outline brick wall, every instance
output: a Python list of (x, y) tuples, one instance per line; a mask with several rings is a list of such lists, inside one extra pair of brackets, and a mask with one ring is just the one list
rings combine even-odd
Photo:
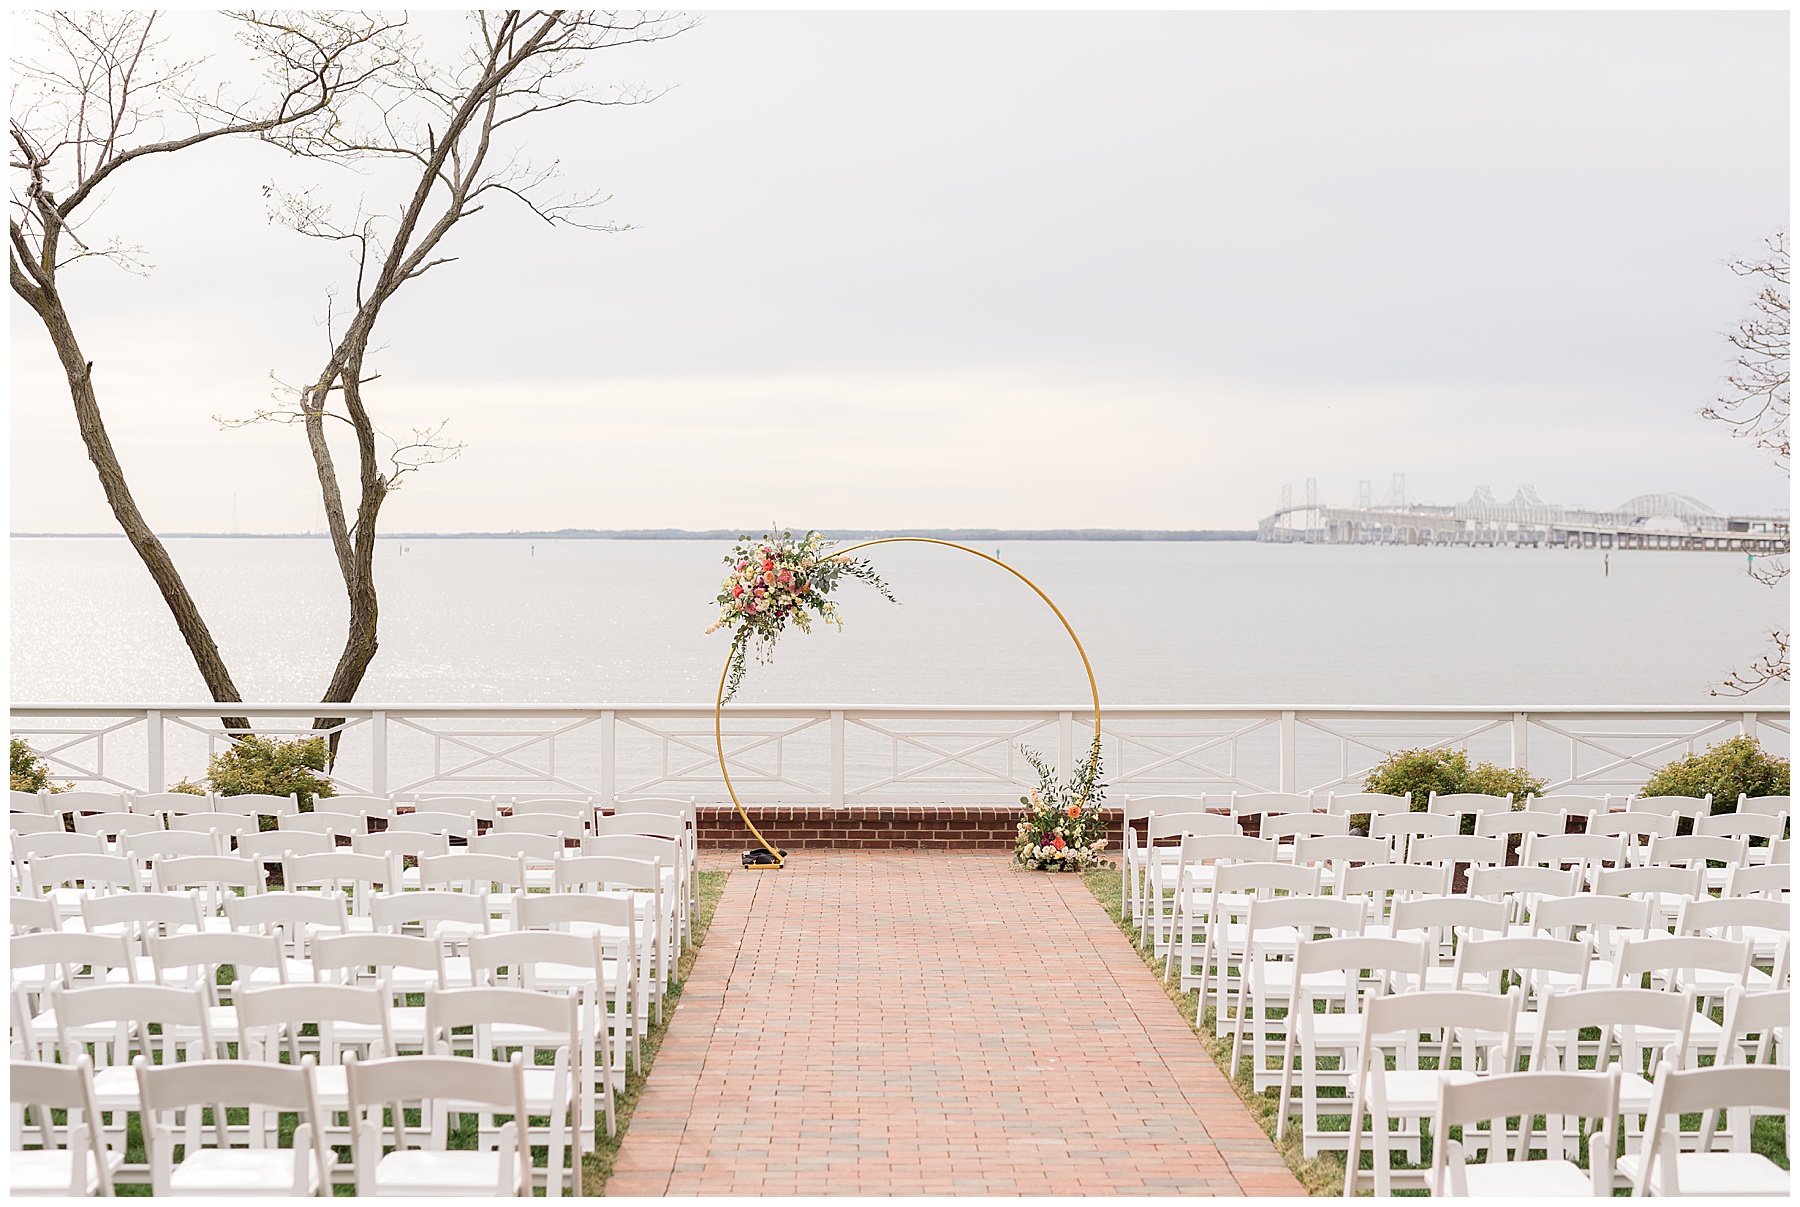
[[(1010, 850), (1014, 844), (1019, 806), (809, 806), (749, 805), (746, 811), (767, 840), (778, 848), (789, 850), (844, 848), (859, 849)], [(706, 849), (746, 849), (756, 844), (732, 806), (699, 806), (697, 819), (699, 845)], [(1120, 811), (1108, 810), (1110, 843), (1115, 852), (1119, 841)]]

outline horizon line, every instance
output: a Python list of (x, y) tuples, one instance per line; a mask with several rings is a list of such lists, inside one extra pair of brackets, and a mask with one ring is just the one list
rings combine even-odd
[[(1036, 529), (968, 528), (837, 529), (831, 535), (851, 540), (913, 535), (968, 539), (1053, 540), (1254, 540), (1257, 529), (1042, 528)], [(566, 528), (554, 530), (511, 530), (503, 532), (410, 532), (378, 533), (376, 539), (496, 539), (739, 540), (760, 535), (731, 529), (690, 530), (669, 528), (613, 530)], [(155, 534), (161, 539), (328, 539), (328, 533), (308, 532), (172, 532)], [(125, 539), (124, 532), (11, 532), (14, 539)]]

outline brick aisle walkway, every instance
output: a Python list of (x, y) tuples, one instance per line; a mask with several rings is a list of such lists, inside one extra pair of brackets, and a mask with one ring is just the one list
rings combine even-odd
[(1122, 935), (1075, 876), (1013, 872), (1003, 856), (802, 851), (780, 872), (733, 874), (620, 1151), (607, 1194), (1302, 1194), (1300, 1186)]

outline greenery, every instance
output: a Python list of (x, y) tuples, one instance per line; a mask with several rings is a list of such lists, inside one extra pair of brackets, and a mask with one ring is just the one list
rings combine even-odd
[(302, 810), (310, 807), (313, 798), (334, 796), (334, 787), (324, 773), (329, 755), (325, 739), (318, 737), (290, 740), (246, 734), (231, 747), (211, 757), (206, 776), (197, 784), (185, 779), (170, 787), (170, 791), (202, 794), (209, 789), (222, 797), (255, 793), (282, 796), (298, 794)]
[(1691, 753), (1665, 766), (1648, 780), (1641, 791), (1641, 796), (1681, 796), (1702, 797), (1712, 793), (1714, 814), (1735, 811), (1740, 793), (1750, 796), (1785, 795), (1789, 794), (1789, 761), (1772, 756), (1763, 750), (1756, 738), (1742, 735), (1711, 746), (1702, 754)]
[(52, 792), (68, 791), (72, 784), (57, 785), (51, 781), (48, 764), (23, 738), (13, 737), (10, 744), (11, 789), (17, 791), (34, 793), (47, 789)]
[(1467, 751), (1424, 748), (1396, 751), (1369, 772), (1363, 783), (1363, 791), (1387, 793), (1409, 797), (1415, 811), (1426, 809), (1431, 794), (1478, 793), (1500, 796), (1512, 795), (1515, 808), (1522, 808), (1528, 795), (1543, 792), (1546, 786), (1545, 779), (1531, 776), (1523, 769), (1501, 767), (1485, 762), (1471, 765)]
[(1070, 871), (1098, 866), (1100, 853), (1106, 847), (1107, 820), (1100, 806), (1106, 786), (1098, 781), (1101, 773), (1101, 751), (1098, 736), (1088, 756), (1078, 763), (1068, 783), (1064, 784), (1041, 755), (1030, 747), (1020, 746), (1021, 753), (1038, 773), (1040, 785), (1019, 801), (1026, 809), (1017, 826), (1014, 856), (1017, 863), (1031, 869)]

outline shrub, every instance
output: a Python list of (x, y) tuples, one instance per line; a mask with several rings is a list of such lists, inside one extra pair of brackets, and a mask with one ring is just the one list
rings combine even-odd
[(1769, 755), (1754, 737), (1741, 735), (1709, 747), (1703, 754), (1690, 753), (1664, 766), (1647, 781), (1641, 791), (1642, 796), (1685, 796), (1702, 797), (1712, 793), (1714, 814), (1735, 811), (1740, 792), (1750, 796), (1783, 795), (1789, 794), (1789, 761)]
[(206, 775), (198, 785), (185, 780), (171, 787), (171, 791), (200, 792), (207, 788), (222, 796), (261, 793), (283, 796), (298, 793), (301, 808), (309, 808), (314, 797), (334, 796), (334, 787), (323, 774), (328, 758), (326, 741), (317, 737), (288, 741), (251, 735), (240, 738), (232, 747), (211, 757)]
[(48, 763), (22, 738), (12, 737), (10, 741), (10, 778), (12, 790), (35, 793), (47, 788), (51, 792), (67, 791), (72, 785), (68, 784), (58, 785), (51, 781)]
[(1368, 773), (1362, 790), (1408, 796), (1415, 811), (1426, 808), (1433, 790), (1440, 795), (1465, 792), (1498, 795), (1513, 794), (1515, 808), (1522, 808), (1528, 793), (1543, 793), (1547, 781), (1529, 775), (1524, 769), (1500, 767), (1486, 762), (1471, 765), (1466, 751), (1420, 748), (1394, 752)]

